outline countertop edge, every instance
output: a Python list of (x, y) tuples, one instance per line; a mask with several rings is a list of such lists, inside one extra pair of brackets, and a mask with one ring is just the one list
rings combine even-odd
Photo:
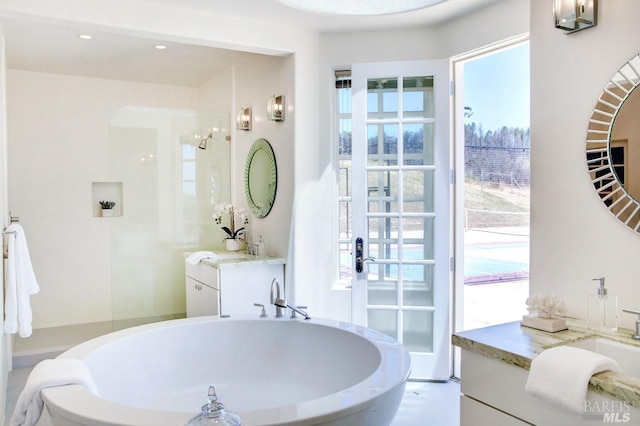
[(282, 265), (286, 264), (286, 258), (270, 257), (258, 257), (250, 255), (247, 255), (247, 257), (242, 259), (223, 259), (225, 258), (217, 259), (202, 259), (200, 263), (218, 269), (224, 269), (237, 268), (261, 266)]

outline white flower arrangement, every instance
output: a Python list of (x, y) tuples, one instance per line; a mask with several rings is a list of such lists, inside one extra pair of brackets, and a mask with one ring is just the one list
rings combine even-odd
[(526, 299), (527, 308), (530, 313), (537, 313), (539, 318), (550, 318), (556, 315), (564, 312), (565, 307), (565, 303), (557, 298), (555, 294), (538, 293)]
[(215, 210), (213, 217), (216, 224), (221, 224), (224, 215), (228, 214), (230, 218), (230, 223), (229, 227), (224, 226), (220, 227), (227, 233), (229, 239), (238, 239), (245, 231), (245, 226), (235, 229), (235, 218), (236, 214), (241, 220), (242, 224), (246, 225), (250, 222), (246, 213), (246, 209), (229, 204), (219, 204), (215, 206)]

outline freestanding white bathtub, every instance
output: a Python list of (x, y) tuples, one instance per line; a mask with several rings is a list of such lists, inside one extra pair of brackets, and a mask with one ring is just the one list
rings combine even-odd
[(231, 318), (201, 317), (151, 324), (112, 333), (81, 344), (63, 353), (60, 357), (82, 359), (87, 365), (100, 392), (100, 398), (93, 395), (80, 386), (74, 385), (43, 389), (42, 395), (54, 425), (183, 425), (200, 411), (205, 402), (209, 385), (214, 385), (220, 402), (224, 403), (227, 410), (237, 413), (245, 426), (260, 425), (389, 425), (398, 409), (410, 370), (410, 356), (401, 344), (386, 335), (373, 330), (338, 321), (245, 317)]

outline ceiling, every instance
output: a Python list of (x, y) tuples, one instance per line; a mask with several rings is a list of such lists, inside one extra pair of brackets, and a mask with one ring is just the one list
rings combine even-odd
[[(92, 30), (93, 40), (81, 40), (77, 29), (9, 18), (0, 18), (0, 23), (4, 32), (8, 67), (14, 69), (163, 84), (197, 87), (233, 62), (252, 54), (229, 50), (188, 44), (181, 44)], [(220, 19), (226, 16), (239, 18), (246, 22), (275, 22), (283, 26), (295, 26), (323, 33), (330, 32), (346, 32), (429, 26), (437, 25), (494, 3), (499, 0), (444, 0), (431, 6), (410, 12), (377, 16), (349, 16), (308, 12), (287, 6), (277, 0), (136, 0), (154, 7), (177, 7), (188, 9)], [(165, 44), (168, 48), (164, 50), (153, 49), (154, 44)]]

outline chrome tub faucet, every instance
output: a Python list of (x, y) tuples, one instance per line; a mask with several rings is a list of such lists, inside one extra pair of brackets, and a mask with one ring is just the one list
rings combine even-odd
[[(276, 313), (275, 318), (279, 318), (283, 317), (283, 307), (277, 304), (277, 300), (281, 300), (281, 295), (279, 282), (278, 282), (277, 278), (274, 278), (271, 284), (270, 293), (270, 303), (276, 306)], [(274, 296), (274, 286), (276, 291)]]

